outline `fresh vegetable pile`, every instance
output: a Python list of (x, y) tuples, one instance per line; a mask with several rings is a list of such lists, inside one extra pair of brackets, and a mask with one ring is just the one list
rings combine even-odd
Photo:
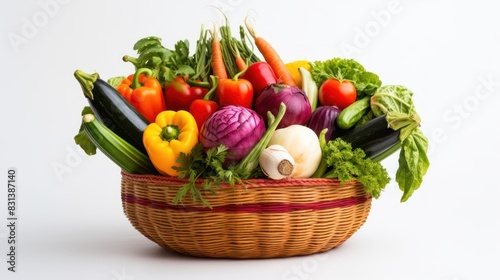
[(174, 202), (181, 203), (187, 195), (208, 205), (200, 190), (209, 190), (215, 193), (221, 184), (234, 185), (253, 178), (268, 178), (272, 180), (287, 180), (295, 178), (337, 178), (342, 182), (358, 180), (373, 197), (378, 198), (391, 179), (380, 161), (399, 151), (399, 167), (394, 177), (403, 193), (401, 201), (406, 201), (421, 184), (429, 165), (427, 154), (428, 141), (420, 129), (420, 118), (412, 101), (413, 93), (402, 85), (383, 85), (377, 74), (367, 71), (358, 61), (337, 57), (321, 61), (299, 61), (284, 62), (269, 42), (258, 36), (249, 21), (245, 21), (235, 36), (228, 23), (212, 30), (202, 29), (191, 54), (189, 40), (179, 40), (172, 49), (163, 46), (160, 37), (141, 38), (133, 47), (138, 56), (124, 55), (123, 60), (132, 64), (135, 71), (102, 81), (98, 73), (88, 74), (78, 69), (74, 74), (90, 104), (82, 110), (82, 125), (74, 141), (91, 156), (99, 149), (122, 169), (128, 173), (173, 176), (186, 180), (186, 184), (180, 188)]

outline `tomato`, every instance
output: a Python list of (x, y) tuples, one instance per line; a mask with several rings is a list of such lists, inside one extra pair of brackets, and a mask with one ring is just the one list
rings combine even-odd
[(319, 101), (321, 105), (326, 106), (331, 106), (335, 105), (341, 110), (345, 108), (351, 104), (356, 100), (357, 94), (356, 89), (353, 83), (347, 80), (340, 81), (334, 78), (329, 78), (320, 86), (319, 93)]

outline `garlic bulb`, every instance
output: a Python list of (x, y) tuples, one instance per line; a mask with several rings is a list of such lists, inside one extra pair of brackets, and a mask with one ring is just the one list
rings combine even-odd
[(278, 179), (289, 178), (293, 172), (294, 168), (295, 162), (293, 158), (290, 154), (283, 146), (279, 145), (271, 145), (262, 152), (259, 157), (259, 163), (263, 173), (271, 179), (280, 180)]

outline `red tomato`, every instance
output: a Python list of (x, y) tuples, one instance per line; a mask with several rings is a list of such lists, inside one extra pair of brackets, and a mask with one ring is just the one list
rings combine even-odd
[(356, 89), (352, 82), (346, 80), (340, 81), (334, 78), (329, 78), (320, 86), (319, 93), (319, 101), (321, 105), (326, 106), (331, 106), (335, 105), (341, 110), (345, 108), (351, 104), (356, 100), (357, 94)]

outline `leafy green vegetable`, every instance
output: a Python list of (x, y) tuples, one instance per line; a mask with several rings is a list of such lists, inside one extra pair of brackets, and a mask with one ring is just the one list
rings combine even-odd
[(403, 192), (403, 195), (401, 199), (402, 202), (406, 201), (412, 195), (415, 190), (419, 188), (423, 180), (423, 176), (425, 175), (430, 164), (426, 153), (428, 148), (428, 140), (423, 134), (420, 129), (415, 129), (403, 142), (399, 158), (399, 167), (396, 173), (396, 180), (400, 188)]
[(389, 111), (387, 114), (386, 119), (388, 123), (389, 127), (395, 130), (400, 130), (400, 141), (404, 141), (416, 129), (418, 129), (421, 120), (419, 115), (415, 113), (414, 114), (410, 114), (393, 111)]
[(357, 91), (358, 97), (361, 97), (365, 95), (370, 95), (376, 91), (380, 87), (382, 82), (376, 74), (366, 71), (364, 67), (358, 62), (352, 59), (335, 58), (325, 61), (315, 61), (311, 67), (311, 73), (319, 88), (323, 83), (323, 82), (330, 78), (335, 78), (339, 80), (348, 80), (353, 83)]
[(386, 114), (386, 119), (390, 127), (396, 130), (400, 130), (400, 142), (402, 143), (399, 158), (399, 166), (396, 175), (396, 180), (403, 193), (401, 200), (402, 202), (406, 201), (421, 184), (430, 164), (427, 154), (428, 146), (428, 140), (420, 129), (420, 118), (415, 109), (412, 99), (413, 93), (405, 87), (400, 85), (387, 85), (379, 88), (375, 94), (371, 97), (371, 105), (372, 111), (375, 116)]
[(398, 85), (384, 85), (377, 90), (373, 95), (371, 99), (371, 106), (372, 110), (376, 116), (380, 116), (389, 112), (397, 112), (410, 114), (414, 114), (416, 113), (412, 99), (413, 93), (409, 89), (404, 86)]
[(152, 46), (155, 46), (161, 44), (161, 38), (154, 36), (149, 36), (151, 37), (147, 37), (140, 40), (134, 44), (133, 49), (138, 51), (140, 53), (149, 48)]
[[(75, 143), (81, 147), (85, 152), (88, 155), (95, 155), (96, 153), (96, 147), (90, 139), (84, 129), (83, 124), (80, 127), (79, 132), (74, 137)], [(93, 114), (93, 112), (89, 106), (85, 106), (82, 111), (81, 115), (83, 116), (87, 114)]]
[(334, 140), (328, 141), (323, 151), (323, 155), (326, 159), (328, 169), (326, 173), (323, 177), (328, 178), (338, 178), (342, 183), (354, 180), (361, 182), (364, 186), (367, 192), (371, 194), (373, 197), (378, 198), (385, 187), (390, 181), (390, 177), (385, 169), (382, 165), (367, 158), (363, 150), (359, 148), (353, 150), (351, 144), (339, 138), (335, 138)]
[[(194, 201), (198, 199), (205, 205), (211, 208), (209, 202), (204, 199), (200, 190), (210, 191), (214, 193), (217, 187), (224, 183), (228, 183), (232, 188), (237, 183), (241, 183), (241, 178), (238, 173), (234, 171), (234, 165), (224, 168), (224, 161), (228, 153), (228, 148), (223, 145), (210, 149), (205, 153), (202, 145), (199, 142), (192, 150), (190, 154), (181, 153), (177, 161), (182, 167), (172, 167), (176, 170), (180, 172), (179, 178), (188, 180), (188, 182), (181, 187), (176, 195), (173, 202), (177, 204), (183, 201), (186, 195), (190, 195), (191, 199)], [(202, 177), (200, 188), (197, 185)]]
[(124, 76), (114, 76), (116, 77), (112, 77), (107, 80), (108, 84), (110, 84), (113, 88), (117, 88), (122, 82), (122, 81), (127, 78)]
[[(207, 66), (208, 62), (207, 42), (206, 34), (202, 32), (197, 43), (196, 53), (202, 53), (202, 57), (198, 54), (198, 56), (189, 56), (189, 40), (180, 40), (176, 42), (173, 49), (169, 49), (163, 46), (160, 38), (154, 36), (142, 38), (134, 44), (134, 50), (137, 51), (138, 57), (134, 57), (126, 55), (122, 58), (126, 62), (130, 62), (134, 65), (136, 70), (140, 68), (148, 68), (152, 70), (153, 76), (159, 80), (162, 85), (174, 79), (177, 75), (188, 76), (194, 76), (202, 80), (206, 80), (208, 76)], [(200, 71), (203, 70), (203, 72), (196, 72), (195, 69)], [(199, 65), (201, 62), (203, 65)]]

